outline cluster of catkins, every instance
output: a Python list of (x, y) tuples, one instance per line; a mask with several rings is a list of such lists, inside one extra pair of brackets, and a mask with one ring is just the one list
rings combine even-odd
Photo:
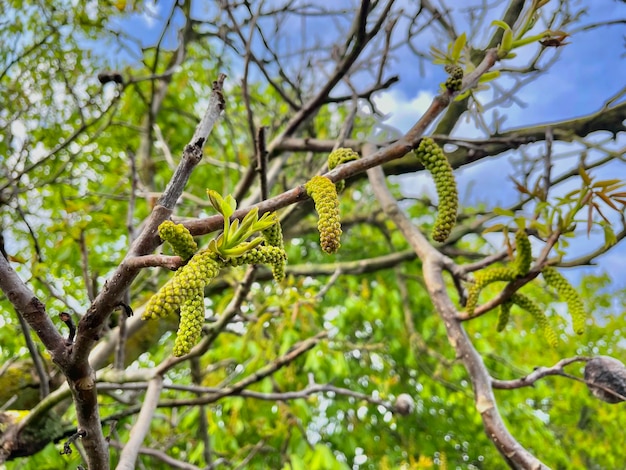
[(450, 234), (456, 222), (458, 206), (458, 193), (456, 183), (451, 166), (441, 148), (429, 137), (423, 137), (415, 153), (421, 164), (430, 172), (433, 177), (439, 201), (437, 217), (433, 228), (432, 239), (438, 242), (444, 242)]
[(276, 247), (270, 244), (258, 246), (236, 257), (224, 258), (214, 251), (209, 249), (197, 250), (197, 245), (190, 233), (182, 224), (175, 224), (170, 221), (165, 221), (159, 227), (159, 234), (162, 239), (170, 244), (176, 254), (188, 262), (178, 270), (170, 280), (155, 294), (151, 297), (142, 316), (143, 320), (161, 318), (180, 311), (180, 321), (174, 345), (173, 354), (178, 357), (187, 354), (200, 338), (205, 315), (204, 300), (204, 289), (219, 273), (222, 267), (262, 263), (271, 265), (276, 279), (280, 282), (284, 277), (284, 268), (286, 260), (286, 254), (282, 245), (282, 234), (277, 223), (273, 225), (274, 229), (265, 229), (273, 233), (272, 243), (276, 243)]
[[(532, 258), (531, 245), (525, 230), (516, 231), (516, 258), (507, 266), (489, 268), (476, 272), (474, 276), (475, 282), (469, 287), (466, 308), (468, 315), (473, 314), (477, 304), (480, 293), (486, 286), (494, 282), (501, 281), (510, 282), (529, 273)], [(516, 292), (505, 302), (500, 305), (497, 326), (497, 331), (503, 331), (509, 319), (511, 307), (515, 305), (530, 313), (534, 318), (549, 344), (554, 348), (558, 341), (557, 335), (549, 323), (548, 319), (543, 310), (535, 301), (520, 292)], [(552, 267), (547, 267), (541, 272), (547, 284), (554, 288), (567, 303), (572, 319), (574, 331), (578, 334), (583, 333), (586, 316), (583, 305), (577, 292), (559, 272)]]
[(462, 82), (464, 74), (462, 67), (455, 65), (447, 64), (444, 69), (449, 75), (447, 79), (444, 84), (445, 88), (451, 92), (457, 92), (461, 90), (462, 86)]
[[(320, 234), (320, 243), (322, 250), (329, 254), (336, 253), (340, 246), (340, 239), (342, 232), (340, 220), (338, 192), (341, 192), (345, 188), (345, 183), (342, 179), (335, 184), (329, 179), (323, 176), (315, 176), (305, 184), (305, 188), (309, 196), (313, 199), (318, 216), (318, 230)], [(329, 171), (344, 163), (359, 159), (359, 154), (348, 148), (338, 148), (329, 154), (328, 161)]]
[(502, 281), (510, 282), (525, 275), (529, 272), (532, 259), (532, 252), (530, 242), (527, 234), (525, 230), (520, 229), (515, 233), (516, 245), (516, 256), (513, 262), (506, 266), (489, 268), (479, 271), (474, 274), (474, 283), (469, 287), (466, 309), (470, 316), (474, 312), (480, 293), (486, 286), (495, 282)]
[[(188, 353), (199, 340), (204, 320), (204, 289), (219, 273), (222, 267), (249, 264), (266, 264), (271, 266), (274, 278), (279, 282), (285, 278), (286, 253), (284, 249), (282, 231), (279, 221), (262, 230), (264, 244), (250, 242), (250, 247), (246, 249), (238, 246), (226, 246), (228, 241), (243, 239), (248, 235), (237, 231), (234, 224), (221, 237), (209, 244), (209, 248), (198, 251), (198, 246), (188, 230), (181, 224), (165, 221), (159, 227), (159, 236), (171, 245), (175, 253), (187, 262), (147, 303), (142, 319), (155, 319), (180, 312), (180, 322), (175, 341), (173, 352), (175, 356), (181, 356)], [(336, 185), (329, 179), (321, 176), (315, 176), (305, 186), (307, 192), (314, 201), (319, 216), (318, 227), (320, 234), (320, 243), (323, 250), (328, 253), (335, 253), (340, 245), (341, 227), (339, 219), (339, 204)], [(358, 158), (358, 154), (350, 149), (341, 148), (332, 152), (329, 156), (328, 165), (331, 170), (339, 165)], [(231, 202), (223, 200), (219, 195), (209, 191), (212, 203), (216, 209), (227, 207)], [(250, 229), (250, 223), (243, 222), (241, 228)], [(343, 180), (338, 185), (343, 188)], [(222, 209), (222, 214), (228, 216)]]

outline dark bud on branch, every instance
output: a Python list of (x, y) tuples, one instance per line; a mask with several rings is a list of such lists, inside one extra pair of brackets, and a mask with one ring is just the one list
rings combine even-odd
[(64, 322), (69, 329), (69, 333), (68, 338), (66, 342), (68, 345), (72, 345), (76, 332), (76, 327), (70, 314), (66, 312), (61, 312), (59, 315), (60, 320)]
[(133, 317), (134, 313), (131, 307), (127, 304), (123, 302), (119, 302), (116, 306), (116, 309), (122, 309), (127, 318)]
[(71, 444), (75, 442), (77, 439), (82, 438), (87, 436), (87, 432), (83, 430), (78, 430), (74, 435), (70, 436), (65, 444), (64, 443), (63, 450), (59, 452), (62, 455), (68, 455), (72, 454)]

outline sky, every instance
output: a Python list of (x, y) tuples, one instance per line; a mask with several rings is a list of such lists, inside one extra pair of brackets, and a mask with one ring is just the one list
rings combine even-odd
[[(573, 8), (587, 8), (580, 21), (567, 31), (572, 33), (564, 47), (549, 50), (540, 63), (540, 67), (553, 58), (555, 62), (547, 72), (524, 86), (516, 94), (516, 103), (487, 110), (484, 117), (488, 123), (498, 116), (504, 119), (502, 130), (582, 116), (598, 110), (606, 100), (618, 93), (626, 84), (626, 23), (588, 29), (584, 27), (607, 21), (626, 20), (626, 3), (615, 0), (579, 1), (572, 1)], [(406, 47), (397, 50), (397, 60), (392, 62), (386, 76), (398, 75), (401, 79), (392, 89), (377, 94), (374, 101), (380, 110), (386, 114), (385, 125), (395, 127), (399, 133), (408, 130), (427, 107), (445, 79), (444, 67), (421, 66)], [(457, 172), (462, 205), (473, 206), (479, 203), (505, 206), (516, 201), (517, 194), (507, 176), (511, 171), (511, 159), (519, 158), (519, 152), (512, 152), (495, 161), (491, 159), (464, 167)], [(163, 20), (172, 8), (172, 0), (148, 3), (144, 10), (122, 21), (116, 20), (114, 26), (137, 38), (145, 45), (153, 44), (162, 32)], [(328, 25), (320, 21), (306, 25), (294, 20), (280, 36), (271, 39), (287, 49), (305, 37), (312, 41), (329, 42)], [(601, 258), (598, 268), (592, 268), (593, 273), (605, 270), (614, 273), (615, 287), (626, 288), (626, 242), (622, 244), (609, 255)], [(472, 44), (479, 47), (485, 44), (495, 27), (475, 28), (455, 15), (454, 24), (457, 31), (467, 33)], [(406, 188), (420, 187), (434, 196), (434, 188), (427, 174), (422, 173), (404, 178)], [(471, 122), (462, 122), (453, 132), (456, 137), (479, 138), (484, 134)], [(501, 63), (505, 67), (521, 66), (540, 46), (536, 44), (517, 50), (518, 58)], [(206, 20), (216, 13), (211, 3), (193, 2), (192, 16)], [(597, 178), (613, 178), (618, 171), (626, 178), (624, 163), (593, 171)], [(558, 174), (578, 165), (578, 155), (557, 161), (553, 173)], [(317, 3), (336, 7), (354, 4), (354, 0), (324, 0)], [(500, 15), (508, 2), (493, 2), (492, 17), (486, 23)], [(584, 252), (593, 240), (582, 237), (576, 241), (576, 248)], [(171, 32), (165, 35), (164, 46), (171, 47), (176, 41), (175, 33)], [(611, 147), (616, 148), (626, 145), (626, 136), (622, 133)], [(436, 33), (420, 36), (420, 41), (429, 41), (437, 45)], [(543, 143), (535, 146), (526, 146), (525, 151), (531, 153), (542, 152)], [(512, 80), (503, 77), (497, 82), (506, 88), (514, 84)], [(133, 55), (121, 55), (115, 60), (132, 63)], [(407, 10), (414, 4), (414, 0), (397, 0), (398, 5), (406, 4)], [(480, 92), (479, 97), (487, 104), (491, 91)], [(331, 26), (336, 30), (347, 27), (347, 22), (338, 22)], [(181, 15), (174, 17), (173, 26), (181, 25)], [(586, 268), (574, 273), (574, 278), (591, 269)], [(574, 145), (554, 151), (572, 151)], [(597, 152), (590, 151), (588, 160), (593, 160)], [(481, 2), (464, 2), (465, 7)], [(598, 134), (597, 139), (606, 137)]]

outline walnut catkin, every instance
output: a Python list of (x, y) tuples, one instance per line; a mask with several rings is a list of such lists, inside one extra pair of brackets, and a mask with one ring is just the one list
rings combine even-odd
[(320, 235), (320, 244), (324, 252), (331, 254), (336, 252), (340, 246), (340, 238), (342, 233), (339, 215), (339, 202), (336, 187), (328, 178), (321, 176), (314, 176), (305, 186), (307, 193), (314, 201), (316, 210), (318, 214), (318, 228)]
[(438, 242), (444, 242), (449, 236), (456, 222), (458, 207), (458, 193), (456, 183), (452, 169), (445, 155), (439, 146), (430, 137), (423, 137), (415, 153), (420, 162), (431, 174), (434, 180), (439, 201), (437, 218), (433, 227), (432, 238)]

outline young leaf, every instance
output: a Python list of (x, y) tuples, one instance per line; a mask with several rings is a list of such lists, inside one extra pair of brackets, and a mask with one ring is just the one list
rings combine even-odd
[(591, 184), (592, 180), (582, 165), (580, 165), (579, 168), (579, 173), (583, 181), (587, 186)]
[(500, 71), (498, 70), (495, 70), (487, 72), (480, 77), (479, 82), (480, 83), (485, 83), (493, 80), (499, 77), (500, 75)]
[(501, 28), (505, 31), (506, 31), (511, 29), (509, 25), (505, 22), (500, 20), (493, 20), (491, 24), (493, 26), (495, 26)]
[(505, 29), (502, 39), (502, 41), (500, 50), (507, 53), (512, 49), (513, 45), (513, 38), (512, 31), (511, 29), (507, 29), (506, 31)]
[(597, 182), (593, 184), (593, 188), (598, 187), (606, 188), (607, 191), (611, 191), (611, 190), (620, 188), (620, 187), (624, 186), (624, 184), (622, 180), (618, 179), (612, 179), (608, 180), (605, 180)]
[(451, 57), (454, 63), (457, 63), (460, 58), (463, 49), (466, 43), (467, 38), (465, 33), (463, 33), (457, 37), (453, 46), (452, 51)]
[(213, 190), (209, 189), (207, 189), (207, 195), (211, 204), (214, 208), (216, 210), (221, 214), (223, 215), (222, 209), (223, 199), (219, 193)]
[(514, 212), (510, 210), (499, 207), (495, 207), (493, 210), (494, 214), (501, 216), (514, 217)]
[(233, 195), (228, 195), (223, 201), (221, 205), (224, 217), (226, 218), (230, 218), (235, 211), (237, 206), (237, 201), (231, 196)]
[(608, 205), (613, 209), (617, 211), (619, 211), (619, 208), (615, 205), (611, 199), (607, 194), (603, 192), (600, 192), (596, 194)]
[(602, 225), (604, 233), (605, 247), (607, 248), (612, 246), (616, 244), (617, 242), (617, 238), (613, 229), (610, 224), (604, 223)]
[(258, 207), (253, 207), (246, 215), (242, 221), (241, 224), (240, 230), (248, 232), (258, 221)]

